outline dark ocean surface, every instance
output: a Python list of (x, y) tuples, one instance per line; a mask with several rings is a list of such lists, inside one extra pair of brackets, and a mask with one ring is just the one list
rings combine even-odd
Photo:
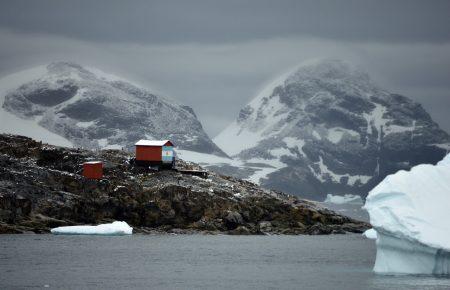
[(0, 235), (0, 289), (50, 288), (55, 289), (253, 289), (430, 289), (450, 289), (450, 279), (430, 276), (394, 276), (376, 275), (372, 271), (376, 250), (374, 241), (365, 239), (359, 235), (301, 236), (261, 236), (149, 235), (117, 236), (64, 236), (42, 235)]

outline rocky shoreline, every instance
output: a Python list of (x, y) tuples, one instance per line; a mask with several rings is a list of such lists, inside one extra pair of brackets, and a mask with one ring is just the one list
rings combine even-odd
[[(48, 233), (52, 227), (83, 224), (97, 224), (120, 220), (126, 221), (134, 228), (134, 232), (146, 234), (159, 233), (190, 234), (190, 233), (255, 235), (260, 234), (306, 234), (310, 235), (327, 234), (360, 233), (369, 228), (368, 224), (338, 214), (309, 201), (275, 191), (264, 189), (250, 182), (210, 172), (207, 179), (170, 170), (160, 171), (153, 171), (133, 165), (130, 161), (133, 156), (126, 152), (117, 150), (93, 151), (60, 147), (44, 144), (22, 136), (0, 134), (0, 233)], [(104, 160), (104, 178), (100, 180), (88, 180), (81, 175), (81, 163), (91, 160)], [(177, 167), (184, 169), (192, 169), (199, 165), (178, 160)]]

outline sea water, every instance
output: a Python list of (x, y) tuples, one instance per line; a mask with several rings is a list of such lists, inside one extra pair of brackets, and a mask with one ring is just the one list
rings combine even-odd
[(283, 236), (163, 235), (100, 236), (9, 235), (0, 235), (0, 289), (46, 288), (61, 289), (258, 289), (450, 289), (450, 281), (447, 277), (425, 276), (397, 276), (375, 275), (372, 270), (376, 252), (375, 242), (364, 238), (360, 235), (347, 235), (315, 236)]

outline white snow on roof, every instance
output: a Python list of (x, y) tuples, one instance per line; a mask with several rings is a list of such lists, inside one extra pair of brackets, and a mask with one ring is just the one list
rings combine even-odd
[(139, 146), (164, 146), (170, 140), (140, 140), (134, 145)]
[(84, 162), (84, 164), (102, 164), (102, 161), (87, 161), (89, 162)]

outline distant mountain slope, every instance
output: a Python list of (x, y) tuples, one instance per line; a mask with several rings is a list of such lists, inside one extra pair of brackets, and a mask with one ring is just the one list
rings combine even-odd
[[(267, 88), (240, 111), (238, 118), (213, 140), (227, 153), (243, 163), (250, 171), (236, 166), (235, 171), (242, 177), (258, 178), (261, 185), (316, 199), (324, 199), (327, 193), (355, 193), (365, 196), (369, 190), (385, 176), (400, 169), (407, 169), (419, 163), (434, 163), (443, 158), (450, 141), (449, 135), (439, 128), (422, 106), (406, 97), (388, 92), (374, 84), (366, 73), (360, 71), (341, 61), (329, 59), (307, 63), (299, 67), (293, 72), (283, 77)], [(216, 165), (216, 169), (230, 173), (232, 165)]]
[(103, 73), (97, 69), (85, 68), (77, 64), (65, 62), (58, 62), (15, 74), (0, 81), (0, 100), (2, 107), (1, 117), (2, 124), (0, 129), (4, 132), (19, 133), (34, 137), (44, 141), (66, 146), (71, 143), (73, 146), (94, 149), (131, 147), (138, 139), (171, 139), (178, 147), (182, 149), (223, 156), (226, 156), (210, 139), (204, 131), (193, 110), (189, 107), (154, 94), (119, 78)]

